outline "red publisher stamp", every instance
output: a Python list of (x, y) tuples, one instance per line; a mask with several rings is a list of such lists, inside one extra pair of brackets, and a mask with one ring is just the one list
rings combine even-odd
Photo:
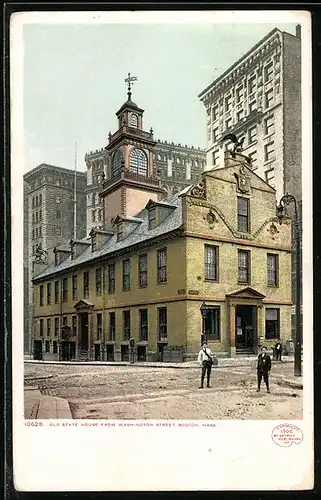
[(273, 429), (272, 434), (272, 438), (275, 443), (280, 446), (285, 447), (289, 447), (293, 444), (300, 444), (303, 440), (303, 434), (300, 428), (292, 424), (280, 424)]

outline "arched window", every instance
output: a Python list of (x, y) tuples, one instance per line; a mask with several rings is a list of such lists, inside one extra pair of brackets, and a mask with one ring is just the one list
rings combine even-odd
[(120, 150), (117, 150), (114, 155), (113, 157), (112, 168), (112, 175), (114, 176), (118, 173), (121, 168), (122, 164), (123, 156)]
[(132, 114), (130, 120), (130, 125), (133, 127), (137, 128), (138, 126), (138, 118), (136, 114)]
[(139, 149), (133, 149), (130, 155), (130, 171), (140, 175), (147, 176), (147, 157), (144, 151)]

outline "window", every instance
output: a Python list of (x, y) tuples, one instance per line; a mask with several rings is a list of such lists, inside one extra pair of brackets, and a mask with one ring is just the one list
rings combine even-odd
[(271, 80), (273, 75), (273, 62), (271, 62), (265, 66), (264, 69), (264, 81), (265, 83)]
[(238, 231), (248, 233), (249, 231), (249, 199), (241, 197), (237, 197), (237, 207), (238, 227)]
[(147, 254), (142, 254), (144, 255), (139, 255), (139, 286), (140, 288), (144, 288), (147, 287)]
[(68, 318), (67, 316), (63, 316), (63, 322), (62, 320), (63, 326), (63, 327), (68, 326)]
[(57, 236), (61, 236), (62, 234), (62, 228), (60, 227), (56, 227), (56, 234)]
[(236, 90), (236, 102), (238, 103), (242, 101), (243, 97), (243, 86), (239, 86)]
[(213, 151), (212, 156), (212, 162), (214, 166), (218, 165), (219, 163), (219, 149), (217, 149)]
[(115, 291), (115, 263), (110, 263), (112, 264), (108, 264), (107, 272), (108, 276), (108, 293), (114, 293)]
[(39, 203), (41, 206), (42, 202), (42, 194), (40, 194), (39, 197)]
[(40, 296), (40, 306), (43, 306), (44, 304), (44, 286), (42, 285), (40, 285), (40, 292), (39, 290)]
[(155, 206), (151, 206), (149, 209), (148, 214), (148, 218), (149, 228), (150, 230), (155, 228), (156, 226), (156, 208)]
[(157, 251), (157, 282), (159, 283), (163, 283), (167, 282), (167, 249), (165, 248)]
[(242, 120), (244, 116), (244, 112), (245, 111), (241, 110), (237, 112), (237, 120), (238, 122)]
[(39, 221), (42, 221), (42, 210), (40, 210), (39, 213)]
[(279, 267), (278, 263), (279, 257), (277, 254), (269, 254), (268, 252), (267, 257), (267, 282), (268, 286), (278, 286), (278, 271)]
[(160, 307), (162, 308), (158, 308), (158, 334), (159, 340), (166, 338), (167, 338), (167, 308), (165, 307)]
[(250, 280), (250, 252), (248, 251), (239, 250), (238, 253), (238, 282), (240, 283), (244, 283), (248, 284)]
[(252, 163), (252, 168), (255, 167), (255, 163), (257, 160), (257, 151), (253, 151), (253, 152), (249, 154), (250, 159)]
[(61, 210), (56, 210), (56, 219), (61, 219)]
[(219, 113), (219, 107), (220, 106), (216, 105), (212, 108), (212, 120), (215, 121), (218, 119)]
[(253, 76), (252, 77), (248, 79), (248, 94), (250, 95), (254, 93), (256, 89), (256, 78), (257, 77)]
[(220, 341), (220, 307), (210, 307), (206, 311), (204, 322), (204, 332), (207, 340), (211, 340)]
[(84, 298), (87, 298), (89, 294), (89, 272), (85, 271), (87, 272), (83, 272), (83, 294)]
[(110, 312), (109, 315), (109, 339), (110, 341), (114, 341), (115, 340), (116, 324), (115, 312)]
[(232, 120), (230, 117), (229, 119), (225, 121), (225, 128), (228, 129), (232, 126)]
[(130, 259), (125, 259), (127, 260), (123, 260), (123, 290), (126, 291), (130, 290)]
[(58, 251), (55, 251), (55, 266), (58, 266), (59, 262), (59, 256)]
[(213, 142), (216, 142), (218, 139), (219, 132), (219, 128), (217, 127), (218, 128), (214, 128), (213, 131)]
[(94, 232), (94, 234), (92, 234), (91, 239), (91, 249), (93, 253), (96, 249), (96, 246), (97, 236)]
[(205, 280), (212, 280), (217, 281), (218, 279), (218, 247), (216, 246), (205, 245), (204, 250), (204, 274)]
[(101, 295), (102, 291), (102, 269), (103, 268), (99, 267), (97, 268), (96, 269), (95, 275), (96, 279), (96, 295)]
[(137, 128), (138, 126), (138, 118), (136, 114), (132, 114), (131, 116), (130, 123), (131, 126)]
[(47, 305), (51, 305), (51, 283), (47, 283)]
[(148, 310), (146, 309), (141, 309), (143, 310), (139, 310), (140, 324), (140, 340), (143, 341), (147, 341), (148, 339)]
[(272, 116), (267, 118), (266, 118), (264, 122), (265, 134), (266, 135), (270, 135), (274, 133), (274, 117)]
[(112, 170), (112, 175), (114, 176), (121, 170), (123, 161), (123, 156), (120, 150), (117, 150), (114, 155), (113, 157)]
[(57, 340), (53, 341), (53, 354), (57, 354), (58, 349), (57, 348), (57, 341), (55, 341)]
[(50, 352), (50, 344), (49, 340), (46, 340), (45, 343), (45, 352), (48, 353)]
[(67, 302), (68, 302), (68, 278), (63, 278), (62, 283), (62, 289), (63, 287), (62, 294), (62, 299), (64, 303)]
[(265, 108), (268, 108), (272, 106), (274, 101), (273, 88), (269, 90), (265, 93)]
[(130, 321), (130, 312), (129, 310), (127, 311), (123, 311), (123, 336), (124, 340), (129, 340), (131, 336)]
[(233, 96), (229, 95), (225, 98), (225, 112), (229, 111), (231, 108), (232, 101), (232, 97)]
[(72, 278), (72, 300), (77, 300), (78, 296), (78, 279), (77, 275), (73, 275)]
[(254, 112), (257, 108), (257, 103), (255, 99), (254, 101), (250, 102), (249, 105), (249, 113), (250, 113)]
[(131, 172), (141, 175), (146, 176), (147, 174), (147, 157), (144, 151), (136, 148), (135, 147), (130, 154), (130, 163), (129, 168)]
[(276, 308), (266, 308), (265, 311), (265, 319), (266, 317), (265, 326), (265, 338), (269, 340), (270, 339), (275, 339), (279, 338), (280, 324), (280, 310)]
[(40, 336), (43, 336), (44, 332), (44, 320), (42, 319), (40, 319), (40, 325), (39, 323), (40, 331)]
[(92, 210), (92, 222), (96, 222), (96, 210)]
[(102, 315), (101, 313), (97, 313), (97, 340), (100, 340), (102, 336)]
[(266, 182), (272, 185), (274, 183), (275, 175), (274, 168), (268, 169), (270, 170), (265, 171), (265, 178)]
[(57, 196), (56, 199), (56, 203), (59, 204), (61, 203), (61, 200), (59, 196)]
[(57, 316), (54, 320), (54, 336), (57, 337), (59, 336), (59, 319)]
[(250, 128), (248, 132), (248, 140), (249, 144), (251, 144), (256, 140), (257, 134), (257, 128), (258, 127), (254, 126)]
[(58, 304), (59, 302), (59, 281), (55, 281), (55, 304)]
[(121, 241), (123, 238), (123, 223), (118, 223), (117, 226), (117, 241)]
[(51, 333), (51, 320), (49, 317), (47, 320), (47, 336), (50, 337)]
[(274, 143), (275, 142), (270, 142), (264, 146), (264, 157), (265, 161), (267, 161), (271, 160), (275, 158)]

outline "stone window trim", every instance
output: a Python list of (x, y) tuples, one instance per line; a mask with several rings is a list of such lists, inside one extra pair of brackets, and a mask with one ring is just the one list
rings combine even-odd
[(47, 305), (51, 305), (51, 283), (47, 283)]
[(205, 315), (204, 324), (204, 331), (206, 336), (206, 340), (210, 342), (221, 342), (221, 307), (215, 305), (211, 306), (207, 308)]
[(139, 283), (139, 288), (146, 288), (148, 284), (148, 262), (147, 253), (145, 253), (138, 256), (138, 263)]
[(139, 341), (148, 341), (148, 310), (147, 308), (145, 309), (139, 309)]
[(40, 307), (44, 306), (44, 285), (40, 285), (39, 290), (39, 303)]
[(242, 196), (237, 196), (237, 228), (239, 232), (246, 233), (250, 233), (250, 199)]
[(130, 310), (124, 310), (123, 313), (123, 340), (127, 341), (130, 340), (131, 334), (131, 317)]
[(95, 277), (96, 287), (95, 285), (96, 291), (96, 295), (101, 295), (103, 290), (102, 289), (102, 267), (97, 267), (95, 270)]
[(102, 336), (102, 329), (103, 331), (102, 324), (102, 313), (97, 313), (96, 316), (97, 335), (96, 341), (97, 340), (101, 340)]
[(251, 284), (251, 255), (250, 250), (244, 250), (238, 249), (238, 284)]
[(130, 268), (130, 259), (124, 259), (122, 262), (122, 268), (123, 266), (122, 273), (122, 287), (123, 291), (129, 291), (130, 289), (130, 279), (131, 275)]
[(109, 313), (109, 333), (108, 338), (110, 342), (115, 342), (116, 338), (116, 313), (113, 311)]
[(107, 267), (107, 271), (108, 289), (108, 293), (110, 294), (115, 293), (115, 263), (113, 262), (114, 263), (109, 263)]
[(88, 271), (84, 271), (83, 274), (83, 297), (86, 298), (89, 296), (89, 273)]
[(62, 279), (62, 301), (63, 303), (67, 303), (68, 301), (68, 277), (66, 277)]
[(157, 317), (158, 323), (157, 321), (158, 336), (158, 340), (161, 341), (165, 338), (167, 339), (167, 307), (160, 307), (158, 308), (157, 309)]
[(47, 318), (47, 337), (50, 337), (51, 335), (51, 318)]
[(157, 282), (158, 284), (162, 284), (167, 283), (167, 247), (157, 250)]

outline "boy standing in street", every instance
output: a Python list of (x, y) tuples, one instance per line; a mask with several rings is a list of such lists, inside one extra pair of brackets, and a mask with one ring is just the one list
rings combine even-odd
[(203, 341), (202, 348), (199, 353), (198, 357), (198, 361), (200, 364), (202, 368), (201, 377), (201, 384), (200, 389), (203, 388), (204, 380), (206, 372), (207, 374), (207, 387), (210, 388), (210, 380), (211, 372), (213, 361), (213, 354), (209, 348), (207, 347), (207, 343)]
[(281, 359), (282, 349), (282, 345), (280, 341), (281, 340), (277, 340), (276, 344), (275, 345), (276, 361), (276, 362), (281, 361), (279, 362), (283, 361)]
[(257, 392), (260, 392), (260, 388), (262, 379), (262, 376), (266, 385), (267, 391), (269, 393), (270, 393), (269, 384), (269, 375), (271, 368), (271, 359), (269, 355), (267, 353), (267, 349), (264, 345), (261, 349), (261, 352), (258, 357), (257, 366), (257, 377), (258, 385)]

